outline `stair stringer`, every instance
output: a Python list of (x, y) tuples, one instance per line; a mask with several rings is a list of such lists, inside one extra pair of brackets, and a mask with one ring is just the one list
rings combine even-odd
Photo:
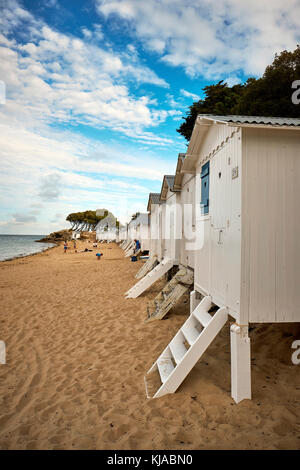
[[(214, 315), (209, 323), (201, 332), (198, 337), (190, 347), (182, 359), (173, 370), (165, 382), (159, 388), (152, 398), (157, 398), (169, 393), (174, 393), (178, 388), (198, 361), (228, 320), (228, 316), (227, 307), (221, 307)], [(147, 375), (149, 374), (158, 368), (158, 361), (173, 358), (169, 346), (172, 341), (181, 334), (184, 334), (183, 329), (192, 316), (190, 316), (157, 360), (149, 370), (145, 378), (145, 384), (147, 384)]]
[(140, 279), (142, 278), (155, 267), (156, 264), (158, 264), (158, 260), (156, 255), (153, 255), (155, 256), (149, 258), (141, 267), (135, 276), (136, 279)]
[(128, 256), (129, 252), (130, 254), (134, 248), (134, 242), (132, 242), (134, 241), (130, 242), (129, 246), (123, 251), (125, 251), (124, 255), (125, 257)]
[(140, 280), (130, 289), (126, 293), (126, 298), (136, 298), (152, 285), (172, 268), (175, 264), (175, 260), (166, 258), (148, 273), (145, 277)]
[(126, 240), (122, 246), (122, 248), (125, 252), (129, 246), (131, 242), (131, 240)]
[(135, 253), (134, 247), (129, 253), (125, 255), (125, 257), (129, 257), (135, 255), (136, 257), (139, 253), (140, 255), (141, 249), (138, 249)]

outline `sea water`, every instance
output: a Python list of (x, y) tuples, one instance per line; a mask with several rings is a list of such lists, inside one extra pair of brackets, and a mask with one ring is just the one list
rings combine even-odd
[(0, 235), (0, 261), (7, 260), (19, 257), (26, 256), (43, 251), (50, 247), (55, 246), (53, 243), (35, 242), (46, 236), (44, 235)]

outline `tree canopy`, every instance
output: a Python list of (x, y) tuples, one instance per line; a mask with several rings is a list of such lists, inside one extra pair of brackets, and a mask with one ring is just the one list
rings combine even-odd
[(296, 80), (300, 80), (300, 45), (292, 52), (286, 50), (276, 55), (272, 64), (267, 67), (262, 77), (258, 79), (253, 78), (249, 78), (244, 84), (240, 84), (229, 87), (223, 80), (213, 85), (207, 86), (203, 89), (205, 98), (194, 103), (190, 106), (186, 116), (182, 117), (184, 121), (176, 131), (182, 135), (189, 141), (191, 136), (195, 121), (198, 114), (233, 115), (246, 115), (292, 117), (300, 117), (300, 105), (294, 105), (291, 98), (294, 90), (292, 90), (292, 83)]
[(102, 220), (107, 217), (109, 211), (105, 211), (103, 215), (99, 216), (96, 215), (96, 211), (86, 210), (88, 211), (73, 213), (69, 214), (66, 218), (67, 221), (70, 222), (72, 230), (85, 231), (95, 230), (97, 224)]

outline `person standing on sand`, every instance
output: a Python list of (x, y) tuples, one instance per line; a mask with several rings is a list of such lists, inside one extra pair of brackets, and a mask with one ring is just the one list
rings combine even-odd
[(135, 239), (134, 240), (135, 245), (134, 249), (134, 253), (137, 253), (140, 249), (140, 244), (139, 240)]
[(66, 253), (68, 246), (67, 241), (65, 241), (64, 244), (64, 253)]

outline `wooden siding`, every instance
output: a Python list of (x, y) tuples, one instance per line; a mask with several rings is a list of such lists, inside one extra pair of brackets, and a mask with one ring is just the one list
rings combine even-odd
[(254, 322), (300, 322), (300, 217), (299, 213), (300, 197), (300, 130), (268, 129), (255, 129), (247, 128), (242, 131), (243, 144), (242, 149), (243, 156), (242, 199), (242, 272), (241, 295), (241, 323)]

